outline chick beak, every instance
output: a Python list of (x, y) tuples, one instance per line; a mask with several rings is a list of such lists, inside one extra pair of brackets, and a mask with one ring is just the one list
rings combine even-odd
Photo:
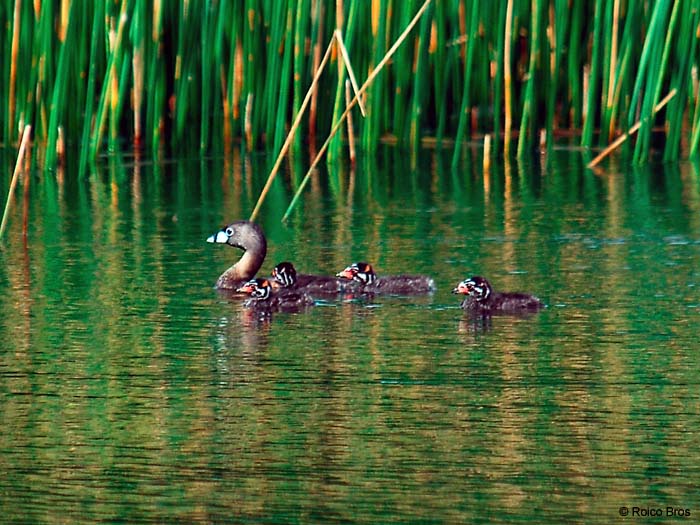
[(465, 294), (465, 295), (469, 294), (469, 290), (466, 286), (461, 283), (451, 291), (454, 294)]
[(353, 278), (353, 273), (347, 268), (336, 274), (336, 277), (341, 277), (343, 278), (352, 280)]

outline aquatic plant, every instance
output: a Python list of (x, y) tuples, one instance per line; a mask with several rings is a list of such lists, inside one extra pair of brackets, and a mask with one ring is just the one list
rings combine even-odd
[[(122, 147), (127, 140), (155, 155), (193, 145), (203, 152), (217, 151), (240, 139), (248, 150), (261, 148), (278, 153), (320, 64), (322, 53), (337, 30), (343, 39), (360, 84), (370, 75), (425, 1), (419, 0), (324, 1), (320, 0), (184, 0), (177, 2), (134, 0), (79, 2), (67, 0), (35, 2), (17, 0), (0, 3), (0, 26), (7, 28), (0, 39), (0, 132), (3, 144), (16, 144), (25, 125), (33, 125), (34, 143), (43, 150), (43, 165), (50, 169), (60, 162), (61, 141), (80, 154), (81, 173), (99, 152)], [(511, 138), (517, 138), (517, 154), (524, 155), (536, 146), (550, 148), (558, 134), (576, 135), (581, 147), (603, 147), (639, 123), (633, 159), (641, 164), (660, 142), (651, 140), (654, 131), (663, 130), (663, 155), (669, 161), (683, 154), (700, 156), (700, 116), (698, 86), (700, 8), (694, 0), (627, 1), (509, 0), (487, 3), (474, 0), (430, 2), (419, 23), (366, 93), (367, 117), (353, 121), (358, 147), (371, 152), (382, 141), (392, 141), (413, 152), (431, 135), (439, 144), (454, 145), (454, 165), (460, 162), (463, 141), (493, 134), (492, 149), (508, 152)], [(334, 50), (329, 65), (314, 86), (307, 111), (291, 147), (302, 148), (304, 138), (325, 138), (345, 110), (346, 64)], [(331, 147), (332, 159), (346, 154), (339, 134)], [(653, 112), (661, 99), (674, 89), (678, 93), (661, 112)]]

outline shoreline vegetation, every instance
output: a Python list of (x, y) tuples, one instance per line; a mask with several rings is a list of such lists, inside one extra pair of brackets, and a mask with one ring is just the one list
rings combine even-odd
[[(276, 153), (308, 146), (313, 155), (326, 136), (329, 160), (353, 156), (355, 147), (371, 152), (384, 140), (414, 151), (426, 140), (454, 148), (453, 165), (457, 164), (464, 141), (487, 139), (491, 152), (506, 155), (550, 148), (559, 134), (569, 136), (575, 145), (588, 149), (602, 148), (628, 133), (636, 132), (629, 146), (633, 163), (645, 163), (652, 150), (662, 150), (664, 161), (700, 155), (700, 110), (698, 106), (698, 66), (700, 62), (700, 7), (692, 0), (570, 2), (566, 0), (507, 0), (485, 3), (475, 0), (356, 0), (288, 0), (191, 1), (101, 0), (94, 2), (13, 0), (0, 5), (0, 24), (7, 29), (1, 39), (0, 114), (2, 145), (17, 147), (26, 125), (32, 127), (38, 165), (51, 170), (63, 161), (67, 146), (78, 152), (81, 177), (97, 154), (130, 146), (156, 157), (194, 144), (203, 154), (228, 148), (240, 140), (248, 151), (260, 149)], [(347, 102), (356, 99), (361, 85), (364, 117), (357, 108), (351, 113)]]

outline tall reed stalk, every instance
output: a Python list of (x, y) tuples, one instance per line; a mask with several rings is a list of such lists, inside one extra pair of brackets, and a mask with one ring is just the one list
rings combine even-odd
[[(219, 0), (214, 2), (122, 0), (98, 0), (94, 2), (8, 0), (0, 4), (0, 26), (6, 29), (0, 37), (0, 141), (15, 144), (24, 125), (32, 125), (37, 146), (44, 149), (45, 168), (54, 169), (60, 127), (69, 146), (67, 155), (79, 155), (80, 174), (85, 174), (90, 160), (104, 150), (131, 142), (156, 156), (192, 145), (204, 153), (219, 149), (221, 141), (244, 140), (247, 148), (279, 151), (320, 60), (321, 50), (337, 28), (342, 34), (360, 84), (372, 72), (418, 8), (422, 1), (357, 0)], [(461, 143), (494, 133), (493, 150), (507, 153), (509, 136), (518, 132), (518, 151), (523, 156), (535, 143), (541, 129), (545, 131), (549, 148), (560, 131), (578, 132), (582, 147), (602, 147), (641, 121), (633, 160), (643, 163), (660, 143), (666, 160), (700, 155), (700, 115), (697, 89), (693, 83), (700, 68), (699, 8), (696, 0), (625, 1), (509, 0), (487, 3), (480, 0), (436, 1), (389, 65), (366, 92), (367, 118), (354, 121), (359, 148), (371, 152), (381, 140), (391, 140), (414, 153), (427, 135), (456, 142), (453, 166), (459, 166)], [(293, 150), (326, 136), (345, 108), (345, 64), (334, 54), (332, 66), (315, 88), (308, 115), (300, 124)], [(652, 109), (671, 88), (679, 92), (665, 110), (654, 116)], [(339, 134), (332, 158), (342, 161), (347, 153)], [(652, 140), (652, 134), (663, 125), (665, 141)]]

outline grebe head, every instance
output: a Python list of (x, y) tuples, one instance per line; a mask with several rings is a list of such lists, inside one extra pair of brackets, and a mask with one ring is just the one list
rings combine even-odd
[(489, 282), (484, 278), (479, 276), (475, 276), (464, 280), (457, 285), (452, 291), (453, 294), (462, 294), (467, 295), (475, 299), (476, 301), (481, 302), (486, 301), (492, 293), (492, 288)]
[(272, 275), (277, 282), (284, 287), (289, 287), (295, 285), (297, 280), (297, 275), (296, 270), (292, 263), (285, 261), (276, 265), (272, 271)]
[(371, 265), (365, 262), (358, 262), (350, 265), (340, 272), (335, 276), (353, 280), (365, 284), (373, 283), (376, 279), (376, 275)]

